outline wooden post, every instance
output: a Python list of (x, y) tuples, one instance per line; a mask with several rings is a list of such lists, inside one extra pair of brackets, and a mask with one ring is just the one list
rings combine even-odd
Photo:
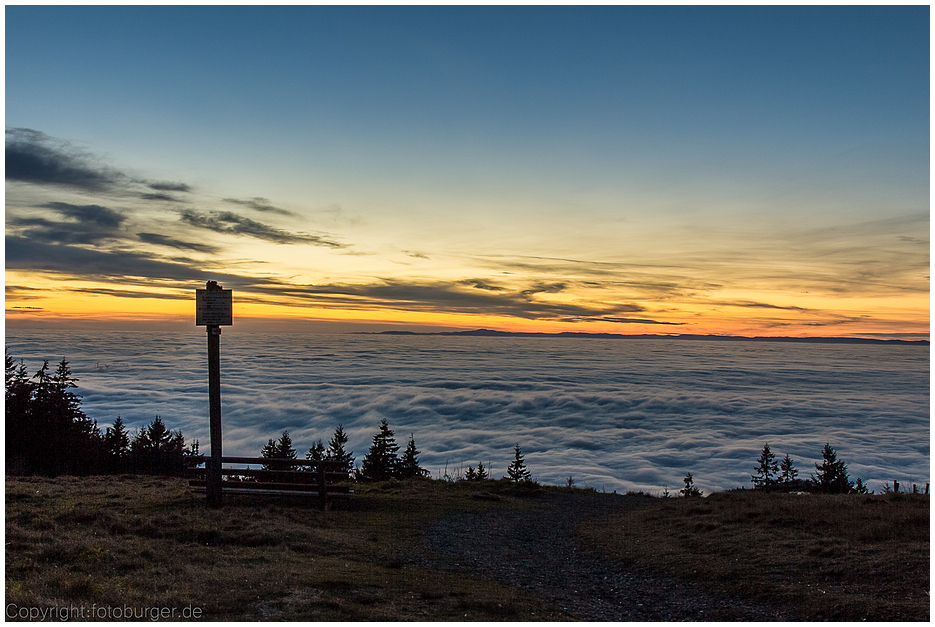
[(222, 446), (221, 417), (220, 390), (220, 354), (219, 349), (221, 328), (216, 325), (206, 325), (207, 339), (209, 382), (209, 412), (211, 457), (209, 461), (210, 468), (207, 469), (206, 498), (209, 507), (220, 507), (222, 503), (221, 468)]
[(318, 467), (318, 488), (322, 511), (328, 509), (327, 491), (326, 470), (326, 464), (319, 462)]
[(225, 290), (214, 281), (207, 281), (205, 290), (196, 290), (196, 325), (206, 325), (207, 339), (209, 388), (209, 414), (211, 457), (206, 462), (206, 502), (209, 507), (220, 507), (222, 503), (222, 445), (220, 383), (220, 325), (232, 325), (232, 290)]

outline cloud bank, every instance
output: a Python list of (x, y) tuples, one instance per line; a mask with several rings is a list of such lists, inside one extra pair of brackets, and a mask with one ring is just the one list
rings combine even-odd
[[(459, 338), (343, 335), (271, 335), (238, 333), (235, 325), (222, 336), (222, 396), (226, 453), (254, 456), (265, 441), (287, 429), (302, 454), (319, 438), (327, 440), (337, 425), (343, 424), (359, 463), (381, 419), (386, 417), (401, 442), (414, 433), (423, 464), (435, 474), (448, 463), (449, 472), (482, 461), (497, 476), (504, 475), (515, 444), (520, 443), (534, 477), (560, 485), (571, 474), (580, 485), (609, 490), (676, 490), (688, 471), (704, 491), (749, 485), (759, 452), (766, 441), (779, 455), (790, 454), (803, 477), (812, 472), (826, 441), (849, 463), (850, 472), (879, 490), (883, 482), (928, 482), (929, 465), (928, 347), (548, 338)], [(119, 415), (132, 427), (147, 423), (155, 414), (207, 447), (207, 399), (203, 331), (194, 328), (190, 333), (139, 333), (133, 345), (110, 333), (15, 333), (7, 338), (13, 355), (38, 368), (43, 358), (61, 359), (61, 346), (67, 345), (87, 412), (104, 425)]]

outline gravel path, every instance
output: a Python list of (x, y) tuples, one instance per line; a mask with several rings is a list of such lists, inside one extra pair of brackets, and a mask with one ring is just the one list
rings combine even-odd
[(534, 498), (540, 508), (522, 511), (496, 511), (478, 514), (461, 513), (435, 522), (425, 529), (428, 548), (441, 555), (431, 564), (437, 567), (468, 570), (509, 583), (556, 603), (577, 619), (591, 621), (671, 621), (694, 620), (787, 621), (789, 617), (770, 608), (751, 605), (735, 597), (708, 594), (688, 583), (625, 568), (580, 547), (573, 535), (574, 528), (581, 522), (637, 505), (632, 497), (601, 497), (562, 494)]

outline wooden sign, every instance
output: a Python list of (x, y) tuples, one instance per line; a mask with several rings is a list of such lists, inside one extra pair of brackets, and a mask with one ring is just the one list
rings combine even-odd
[(232, 325), (232, 289), (196, 289), (196, 326), (209, 326)]

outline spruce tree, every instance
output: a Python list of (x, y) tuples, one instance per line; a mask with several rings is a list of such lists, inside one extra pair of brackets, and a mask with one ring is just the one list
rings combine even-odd
[(488, 473), (486, 469), (480, 461), (478, 464), (476, 476), (478, 481), (482, 481), (488, 479)]
[(394, 477), (399, 460), (397, 456), (398, 446), (395, 440), (394, 433), (389, 427), (387, 419), (383, 418), (381, 422), (378, 433), (373, 436), (372, 444), (362, 463), (361, 478), (366, 481), (383, 481)]
[(693, 477), (691, 473), (687, 473), (683, 480), (684, 486), (679, 492), (685, 497), (699, 497), (702, 495), (700, 489), (694, 486), (693, 481)]
[(185, 455), (184, 438), (181, 431), (170, 431), (160, 417), (156, 416), (148, 426), (139, 429), (130, 445), (130, 465), (134, 472), (143, 474), (176, 475), (184, 474), (185, 469)]
[(32, 398), (34, 385), (31, 381), (24, 361), (20, 360), (19, 365), (7, 352), (5, 374), (5, 443), (7, 472), (22, 474), (35, 471), (34, 464), (37, 443), (35, 437), (41, 437), (32, 418)]
[(275, 439), (269, 438), (267, 444), (262, 447), (260, 455), (263, 458), (276, 458), (277, 445)]
[(18, 366), (7, 352), (5, 363), (6, 448), (8, 472), (54, 475), (67, 473), (83, 475), (107, 470), (103, 438), (95, 420), (87, 416), (80, 408), (81, 397), (73, 391), (79, 381), (72, 373), (67, 361), (63, 358), (54, 372), (50, 372), (47, 360), (31, 379), (24, 363), (21, 359)]
[(37, 380), (29, 412), (32, 425), (42, 439), (36, 460), (38, 472), (54, 475), (68, 473), (81, 475), (100, 471), (103, 461), (103, 442), (97, 423), (86, 415), (80, 408), (80, 396), (71, 391), (77, 387), (78, 379), (73, 376), (67, 361), (63, 358), (53, 373), (48, 372), (49, 361), (44, 361), (43, 365), (33, 378)]
[(817, 474), (811, 476), (818, 492), (826, 493), (845, 494), (851, 491), (853, 486), (849, 480), (846, 463), (842, 460), (838, 460), (836, 451), (827, 443), (823, 447), (821, 464), (815, 464)]
[(318, 470), (319, 465), (318, 463), (326, 458), (326, 453), (324, 445), (321, 439), (318, 439), (309, 450), (305, 458), (311, 462), (306, 466), (309, 471), (314, 472)]
[(338, 425), (330, 442), (327, 454), (327, 459), (342, 463), (344, 468), (347, 472), (351, 471), (355, 459), (352, 451), (347, 453), (346, 448), (348, 437), (344, 431), (342, 425)]
[(423, 477), (429, 473), (419, 465), (418, 458), (419, 452), (416, 447), (412, 433), (407, 447), (397, 467), (397, 478), (403, 479)]
[(526, 467), (522, 453), (519, 444), (516, 444), (514, 451), (514, 459), (508, 468), (508, 475), (511, 480), (515, 482), (528, 481), (532, 479), (529, 471)]
[(781, 462), (780, 462), (779, 467), (781, 474), (779, 482), (784, 485), (792, 484), (797, 479), (798, 471), (793, 465), (793, 461), (787, 453)]
[(67, 403), (58, 396), (58, 387), (53, 383), (52, 376), (49, 372), (49, 363), (47, 359), (33, 377), (35, 381), (29, 415), (30, 428), (30, 439), (35, 449), (33, 464), (35, 472), (54, 476), (66, 471), (67, 463), (65, 452), (70, 420), (63, 409)]
[(121, 417), (118, 416), (111, 427), (106, 428), (104, 436), (104, 446), (107, 470), (112, 473), (126, 473), (129, 469), (129, 462), (130, 440), (129, 434)]
[(774, 455), (771, 451), (767, 442), (760, 455), (755, 475), (752, 475), (752, 480), (755, 488), (769, 490), (775, 485), (779, 472), (779, 468)]
[[(292, 460), (296, 459), (296, 451), (293, 447), (291, 437), (287, 431), (284, 431), (277, 442), (271, 439), (268, 442), (261, 451), (261, 457), (272, 460), (279, 459), (287, 459)], [(291, 464), (276, 463), (272, 461), (263, 465), (263, 470), (288, 470), (292, 468)]]

